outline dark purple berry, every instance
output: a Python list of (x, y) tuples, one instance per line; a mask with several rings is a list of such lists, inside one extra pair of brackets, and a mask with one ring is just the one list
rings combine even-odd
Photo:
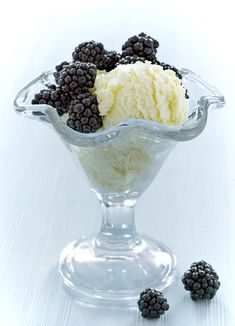
[(102, 70), (104, 69), (103, 64), (104, 60), (104, 56), (106, 52), (102, 43), (93, 41), (85, 42), (84, 42), (78, 45), (75, 49), (72, 55), (74, 61), (78, 61), (86, 63), (90, 63), (94, 64), (97, 68), (97, 69)]
[(41, 92), (35, 94), (33, 101), (32, 99), (32, 104), (38, 105), (39, 104), (44, 104), (49, 105), (55, 108), (56, 108), (57, 111), (59, 115), (62, 115), (68, 111), (68, 107), (71, 99), (69, 95), (70, 94), (65, 93), (60, 87), (56, 87), (55, 85), (50, 85), (49, 84), (48, 89), (44, 89), (40, 91)]
[(182, 278), (182, 282), (186, 290), (190, 291), (192, 300), (199, 300), (212, 299), (215, 295), (220, 286), (219, 278), (217, 274), (212, 267), (212, 266), (204, 261), (200, 261), (200, 262), (192, 264), (189, 270), (185, 272)]
[(63, 68), (58, 79), (58, 83), (61, 88), (62, 88), (64, 92), (70, 93), (72, 97), (76, 96), (87, 91), (94, 86), (94, 84), (96, 76), (96, 67), (95, 65), (91, 63), (73, 62)]
[(149, 61), (156, 61), (156, 55), (157, 49), (159, 45), (158, 41), (144, 33), (140, 33), (140, 34), (132, 36), (123, 44), (122, 49), (122, 57), (130, 56), (133, 57), (133, 56), (142, 57)]
[(142, 316), (142, 317), (151, 319), (158, 318), (162, 315), (169, 309), (169, 304), (168, 306), (167, 299), (163, 296), (162, 292), (152, 289), (149, 288), (144, 291), (140, 293), (140, 296), (137, 304)]
[(69, 118), (67, 121), (67, 125), (71, 128), (79, 132), (84, 133), (90, 133), (95, 132), (102, 127), (102, 118), (99, 113), (98, 104), (96, 96), (89, 93), (85, 93), (77, 96), (78, 97), (70, 102), (68, 113), (69, 111)]

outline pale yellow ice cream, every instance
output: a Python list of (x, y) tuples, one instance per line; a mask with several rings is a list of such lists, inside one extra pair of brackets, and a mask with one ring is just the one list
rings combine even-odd
[[(183, 124), (187, 119), (187, 101), (185, 98), (185, 91), (180, 82), (173, 71), (167, 70), (164, 71), (161, 66), (153, 65), (148, 62), (144, 63), (138, 62), (134, 64), (122, 65), (109, 72), (102, 71), (98, 71), (93, 91), (97, 96), (100, 112), (103, 117), (104, 128), (106, 129), (123, 121), (130, 118), (140, 118), (159, 122), (165, 124)], [(151, 182), (159, 171), (164, 161), (170, 152), (175, 147), (175, 142), (158, 138), (156, 134), (146, 133), (144, 129), (133, 127), (127, 135), (121, 134), (116, 140), (101, 146), (86, 148), (75, 148), (75, 152), (89, 179), (93, 189), (104, 194), (107, 193), (119, 194), (127, 198), (131, 193), (131, 196), (137, 196), (142, 193)]]
[(110, 127), (126, 119), (133, 118), (145, 119), (159, 122), (165, 124), (181, 124), (187, 121), (188, 116), (187, 107), (187, 101), (185, 98), (185, 89), (181, 86), (181, 82), (176, 76), (174, 72), (170, 70), (164, 70), (160, 65), (153, 65), (149, 62), (137, 62), (134, 64), (120, 65), (115, 69), (107, 73), (105, 72), (97, 74), (94, 91), (97, 96), (100, 114), (104, 116), (103, 123), (105, 129)]

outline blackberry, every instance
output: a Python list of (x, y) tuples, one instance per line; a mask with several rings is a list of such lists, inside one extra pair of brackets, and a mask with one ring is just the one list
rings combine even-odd
[(86, 133), (96, 132), (100, 128), (102, 127), (102, 118), (99, 114), (97, 98), (96, 96), (89, 93), (79, 94), (75, 100), (72, 100), (69, 106), (69, 118), (67, 121), (67, 125), (71, 128), (79, 132)]
[(97, 68), (98, 69), (103, 70), (103, 64), (104, 56), (106, 52), (102, 43), (99, 43), (92, 40), (92, 41), (82, 43), (77, 46), (72, 54), (73, 60), (88, 63), (93, 63)]
[(58, 83), (64, 91), (65, 92), (70, 93), (73, 97), (80, 94), (81, 93), (86, 91), (94, 86), (94, 84), (96, 76), (96, 69), (95, 65), (91, 63), (73, 62), (63, 68), (58, 79)]
[(185, 272), (182, 278), (182, 281), (186, 290), (190, 291), (191, 297), (194, 301), (199, 300), (212, 299), (215, 295), (220, 286), (219, 278), (217, 274), (210, 264), (202, 260), (203, 261), (196, 262), (191, 265), (190, 269)]
[(131, 56), (143, 57), (147, 60), (151, 61), (155, 61), (156, 59), (156, 55), (157, 49), (159, 45), (158, 41), (149, 36), (148, 36), (144, 33), (140, 33), (140, 34), (132, 36), (123, 44), (122, 49), (122, 57)]
[(33, 101), (32, 99), (32, 104), (46, 104), (51, 106), (55, 108), (60, 116), (67, 112), (68, 110), (68, 106), (70, 101), (70, 97), (68, 94), (64, 93), (60, 87), (56, 87), (55, 85), (50, 85), (49, 84), (48, 89), (44, 89), (39, 92), (40, 93), (35, 94)]
[(65, 66), (69, 65), (70, 64), (66, 61), (61, 62), (59, 65), (58, 64), (55, 68), (56, 72), (54, 74), (55, 80), (58, 85), (58, 80), (60, 76), (61, 71), (62, 71)]
[(158, 318), (162, 315), (169, 309), (169, 305), (167, 303), (167, 299), (163, 296), (162, 292), (152, 289), (149, 288), (144, 291), (140, 293), (140, 297), (138, 301), (138, 307), (141, 312), (142, 317), (151, 319)]
[(146, 60), (146, 59), (142, 57), (134, 56), (127, 56), (122, 58), (121, 58), (118, 63), (118, 65), (121, 64), (132, 64), (138, 62), (136, 61), (145, 62)]
[(108, 72), (114, 69), (117, 65), (119, 61), (121, 56), (115, 51), (110, 51), (105, 54), (103, 58), (103, 69), (107, 71)]
[(163, 68), (163, 70), (171, 70), (175, 72), (177, 78), (178, 77), (180, 79), (182, 79), (182, 76), (179, 72), (177, 68), (168, 64), (166, 64), (162, 62), (161, 65)]

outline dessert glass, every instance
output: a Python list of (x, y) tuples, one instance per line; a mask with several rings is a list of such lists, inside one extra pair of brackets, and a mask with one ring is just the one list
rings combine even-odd
[(69, 128), (58, 115), (55, 109), (47, 105), (31, 105), (32, 96), (47, 85), (54, 82), (53, 71), (44, 73), (30, 83), (18, 93), (14, 103), (16, 112), (24, 116), (44, 122), (56, 132), (73, 156), (74, 162), (84, 169), (92, 190), (96, 193), (102, 208), (102, 224), (98, 234), (87, 237), (83, 237), (69, 244), (63, 251), (60, 257), (59, 272), (64, 282), (79, 299), (93, 303), (113, 303), (118, 304), (135, 303), (140, 292), (145, 288), (151, 287), (161, 290), (168, 286), (174, 279), (176, 275), (176, 257), (168, 247), (159, 241), (148, 236), (136, 232), (134, 220), (134, 208), (138, 199), (156, 176), (168, 155), (174, 148), (178, 142), (191, 140), (199, 135), (206, 126), (208, 108), (219, 108), (224, 106), (224, 97), (218, 90), (187, 69), (181, 69), (180, 72), (183, 76), (182, 84), (188, 91), (190, 97), (188, 101), (189, 111), (188, 121), (184, 125), (176, 126), (163, 125), (156, 122), (138, 119), (130, 119), (122, 122), (112, 128), (91, 134), (81, 134)]

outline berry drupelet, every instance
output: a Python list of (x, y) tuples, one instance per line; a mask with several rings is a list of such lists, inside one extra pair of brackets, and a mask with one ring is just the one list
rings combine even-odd
[(94, 64), (90, 63), (85, 63), (79, 62), (77, 61), (65, 66), (60, 73), (60, 75), (58, 79), (58, 83), (61, 88), (62, 88), (64, 92), (70, 93), (73, 97), (78, 95), (81, 93), (86, 91), (94, 86), (94, 84), (96, 76), (96, 67)]
[(167, 299), (165, 298), (164, 297), (162, 293), (156, 290), (150, 288), (140, 293), (140, 297), (138, 301), (138, 307), (141, 312), (142, 317), (151, 319), (158, 318), (162, 315), (169, 309), (169, 305), (167, 303)]
[(61, 62), (58, 66), (57, 64), (55, 67), (55, 71), (56, 70), (54, 74), (55, 80), (58, 85), (58, 80), (60, 76), (61, 71), (62, 71), (65, 66), (69, 65), (70, 64), (66, 61)]
[(50, 85), (49, 84), (48, 89), (41, 90), (39, 93), (35, 94), (33, 101), (32, 99), (32, 104), (44, 104), (49, 105), (57, 109), (58, 114), (61, 116), (62, 115), (68, 111), (68, 107), (70, 100), (71, 100), (69, 95), (63, 92), (63, 90), (59, 87), (54, 86), (56, 85)]
[(102, 118), (99, 114), (98, 104), (96, 96), (89, 93), (85, 93), (77, 96), (76, 100), (72, 100), (69, 106), (69, 118), (67, 121), (67, 125), (71, 128), (79, 132), (84, 133), (88, 133), (95, 132), (102, 127)]
[(123, 44), (122, 49), (122, 57), (131, 56), (143, 57), (147, 60), (151, 61), (155, 61), (156, 59), (156, 55), (157, 49), (159, 45), (158, 41), (149, 36), (148, 36), (144, 33), (140, 33), (140, 34), (132, 36)]
[(92, 41), (82, 43), (77, 46), (72, 54), (73, 60), (88, 63), (93, 63), (97, 68), (98, 69), (103, 70), (103, 64), (104, 56), (106, 52), (102, 43), (98, 42), (96, 42), (92, 40)]
[(210, 264), (202, 260), (203, 261), (196, 262), (191, 265), (190, 269), (185, 272), (182, 278), (182, 281), (186, 290), (190, 291), (191, 297), (194, 301), (199, 300), (212, 299), (215, 295), (220, 286), (219, 278), (217, 274)]

